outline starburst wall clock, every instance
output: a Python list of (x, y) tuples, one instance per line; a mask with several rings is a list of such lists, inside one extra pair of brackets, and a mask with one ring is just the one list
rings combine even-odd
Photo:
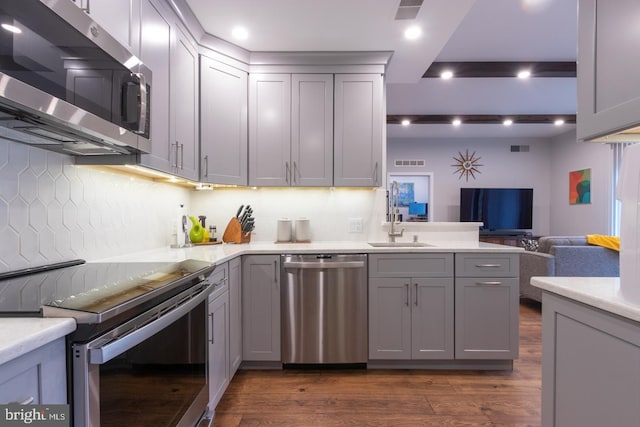
[(463, 155), (460, 151), (458, 154), (458, 157), (452, 157), (456, 164), (450, 165), (457, 169), (452, 173), (457, 173), (459, 174), (458, 178), (460, 179), (464, 176), (467, 182), (470, 176), (475, 179), (476, 178), (475, 173), (481, 173), (478, 167), (483, 166), (477, 162), (482, 158), (480, 157), (476, 157), (476, 152), (474, 151), (470, 156), (468, 148)]

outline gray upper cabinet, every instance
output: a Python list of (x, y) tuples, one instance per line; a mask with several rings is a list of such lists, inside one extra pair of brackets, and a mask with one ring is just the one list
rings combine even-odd
[(152, 144), (151, 154), (142, 155), (141, 164), (151, 168), (171, 173), (175, 168), (177, 151), (170, 139), (170, 74), (171, 52), (171, 22), (167, 17), (168, 13), (162, 6), (159, 1), (149, 0), (141, 0), (140, 11), (141, 20), (140, 55), (141, 59), (152, 71), (152, 85), (150, 131)]
[(205, 56), (201, 56), (200, 70), (201, 74), (200, 102), (201, 116), (201, 125), (200, 158), (201, 162), (200, 181), (209, 183), (238, 185), (247, 185), (248, 181), (247, 168), (247, 87), (248, 73)]
[(590, 140), (640, 124), (640, 82), (636, 73), (640, 65), (640, 57), (634, 54), (640, 47), (640, 41), (635, 32), (621, 30), (637, 27), (637, 23), (640, 19), (640, 3), (634, 0), (579, 0), (578, 17), (578, 96), (577, 137), (581, 140)]
[(140, 14), (141, 18), (140, 49), (141, 58), (152, 71), (151, 122), (151, 153), (142, 155), (141, 164), (148, 167), (192, 180), (198, 180), (198, 57), (195, 43), (186, 32), (177, 23), (177, 18), (171, 10), (167, 9), (163, 2), (154, 0), (141, 0)]
[(179, 25), (175, 24), (172, 29), (175, 35), (171, 56), (171, 103), (170, 108), (172, 116), (171, 129), (173, 136), (172, 140), (177, 148), (176, 163), (176, 174), (187, 179), (198, 180), (199, 176), (198, 135), (198, 97), (199, 93), (198, 76), (198, 55), (195, 43), (187, 33)]
[(250, 74), (249, 80), (249, 186), (289, 186), (291, 165), (290, 161), (291, 141), (291, 74)]
[(292, 107), (291, 130), (291, 165), (289, 182), (295, 186), (333, 186), (333, 74), (293, 74), (292, 79)]
[(382, 182), (382, 137), (384, 121), (383, 112), (383, 80), (380, 74), (337, 74), (335, 78), (335, 100), (334, 104), (335, 114), (334, 145), (334, 186), (380, 186)]
[(281, 354), (280, 273), (280, 255), (250, 255), (242, 257), (242, 309), (243, 361), (281, 361)]
[(141, 0), (74, 0), (74, 3), (84, 10), (88, 14), (113, 37), (130, 50), (131, 53), (139, 55), (139, 4)]

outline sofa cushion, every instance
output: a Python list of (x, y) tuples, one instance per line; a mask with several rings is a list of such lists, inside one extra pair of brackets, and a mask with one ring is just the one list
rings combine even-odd
[(539, 245), (538, 250), (539, 252), (548, 253), (550, 252), (550, 248), (554, 246), (587, 246), (587, 240), (585, 236), (544, 236), (539, 239)]

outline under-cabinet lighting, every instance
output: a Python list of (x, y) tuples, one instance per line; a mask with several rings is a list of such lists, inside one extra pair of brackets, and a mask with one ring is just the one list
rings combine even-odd
[(505, 119), (503, 122), (503, 125), (506, 126), (511, 126), (513, 124), (513, 120), (509, 119)]
[(528, 70), (523, 70), (519, 72), (518, 71), (517, 77), (521, 79), (525, 79), (530, 77), (531, 76), (531, 72)]

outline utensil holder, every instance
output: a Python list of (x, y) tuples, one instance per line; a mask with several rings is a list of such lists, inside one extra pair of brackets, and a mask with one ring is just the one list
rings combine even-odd
[(223, 234), (222, 240), (226, 243), (249, 243), (251, 239), (251, 232), (245, 233), (242, 232), (242, 227), (239, 221), (236, 217), (232, 217), (227, 225), (225, 230)]

